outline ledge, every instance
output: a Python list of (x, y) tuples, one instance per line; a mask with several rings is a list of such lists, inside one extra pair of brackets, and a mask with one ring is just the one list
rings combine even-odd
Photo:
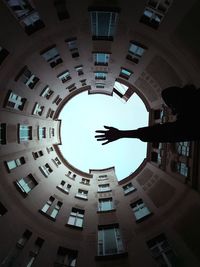
[(123, 258), (128, 257), (128, 252), (123, 252), (125, 253), (122, 253), (110, 255), (95, 256), (95, 260), (98, 261), (103, 261), (112, 260), (119, 259)]

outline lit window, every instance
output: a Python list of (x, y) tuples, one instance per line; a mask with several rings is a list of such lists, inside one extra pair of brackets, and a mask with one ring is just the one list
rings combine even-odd
[(0, 201), (0, 217), (6, 214), (7, 210), (8, 211), (2, 203)]
[(69, 193), (70, 189), (71, 189), (71, 185), (69, 184), (66, 185), (66, 182), (62, 180), (61, 182), (57, 187), (58, 189), (65, 193)]
[(26, 65), (19, 73), (16, 77), (15, 80), (15, 81), (19, 80), (23, 83), (28, 87), (32, 89), (33, 89), (38, 82), (39, 80), (39, 78), (34, 75), (28, 68)]
[(126, 184), (124, 187), (123, 185), (124, 195), (126, 195), (136, 190), (137, 189), (133, 187), (132, 183), (130, 183)]
[(133, 73), (133, 72), (127, 69), (123, 68), (122, 67), (119, 75), (119, 76), (128, 80)]
[(98, 192), (106, 192), (111, 191), (110, 184), (99, 184), (98, 187)]
[(38, 184), (37, 182), (31, 174), (29, 174), (29, 175), (23, 178), (21, 178), (15, 181), (16, 184), (21, 191), (23, 193), (27, 194)]
[(50, 86), (46, 86), (42, 91), (40, 95), (40, 96), (45, 98), (48, 99), (51, 97), (54, 92), (55, 91), (53, 91), (48, 87)]
[(77, 72), (77, 73), (79, 76), (84, 74), (83, 71), (83, 66), (81, 65), (77, 66), (76, 65), (75, 69)]
[(136, 222), (140, 222), (143, 219), (147, 217), (152, 214), (150, 210), (146, 206), (144, 202), (141, 199), (131, 204), (131, 209), (132, 207), (135, 216)]
[(56, 47), (57, 46), (53, 46), (51, 47), (47, 49), (46, 49), (39, 54), (49, 63), (52, 68), (53, 68), (59, 64), (63, 62), (63, 60), (62, 60)]
[(46, 127), (38, 127), (38, 136), (39, 140), (40, 140), (44, 138), (46, 138)]
[(143, 56), (144, 53), (147, 49), (147, 47), (140, 43), (135, 41), (131, 41), (129, 47), (128, 51), (128, 55), (125, 57), (129, 60), (132, 61), (132, 62), (137, 64), (142, 56)]
[(147, 240), (147, 245), (151, 252), (152, 256), (155, 260), (157, 262), (158, 266), (165, 266), (167, 267), (176, 266), (177, 259), (164, 234), (160, 234), (160, 235), (148, 241)]
[(26, 98), (22, 98), (22, 97), (16, 94), (11, 91), (9, 91), (8, 96), (8, 98), (6, 102), (6, 107), (11, 108), (18, 110), (21, 110), (22, 111), (26, 102)]
[(113, 93), (115, 93), (115, 96), (119, 98), (121, 100), (127, 101), (127, 97), (126, 99), (125, 95), (128, 89), (128, 86), (125, 85), (121, 83), (116, 81), (114, 85)]
[(18, 0), (6, 0), (6, 2), (9, 8), (19, 22), (22, 26), (27, 34), (29, 35), (37, 31), (45, 26), (34, 6), (32, 1), (28, 0), (22, 0), (24, 1)]
[(187, 163), (181, 162), (177, 162), (176, 164), (177, 172), (186, 177), (190, 176), (189, 175), (189, 167), (185, 164)]
[(80, 57), (79, 56), (79, 55), (77, 43), (77, 38), (75, 37), (76, 38), (71, 38), (64, 41), (66, 42), (71, 53), (72, 58)]
[(107, 75), (107, 73), (105, 72), (95, 72), (95, 79), (100, 79), (105, 80)]
[(102, 90), (105, 86), (105, 84), (103, 83), (95, 83), (96, 87), (97, 88), (101, 88)]
[(98, 211), (102, 212), (105, 211), (109, 211), (114, 209), (113, 201), (112, 198), (104, 198), (106, 199), (102, 198), (104, 199), (99, 199), (98, 207)]
[(41, 116), (44, 109), (44, 106), (43, 106), (38, 103), (36, 103), (33, 110), (32, 114), (35, 115)]
[(56, 77), (59, 78), (62, 82), (63, 83), (64, 83), (72, 79), (71, 78), (69, 71), (65, 71), (61, 73)]
[(53, 203), (55, 199), (55, 198), (51, 196), (49, 199), (44, 205), (40, 211), (44, 212), (42, 213), (47, 213), (47, 212)]
[(86, 185), (90, 185), (90, 180), (85, 178), (82, 178), (81, 183)]
[(2, 64), (5, 59), (9, 54), (9, 52), (4, 48), (0, 46), (0, 66)]
[(54, 0), (54, 5), (56, 9), (57, 15), (59, 19), (59, 20), (63, 21), (61, 20), (67, 19), (69, 18), (69, 14), (67, 9), (66, 6), (66, 1), (64, 0)]
[(78, 189), (78, 193), (76, 195), (77, 198), (79, 198), (87, 200), (88, 198), (88, 191), (80, 189)]
[(0, 123), (0, 144), (5, 145), (6, 143), (6, 124), (4, 123)]
[(84, 214), (84, 210), (76, 209), (77, 208), (72, 208), (72, 210), (69, 217), (68, 221), (68, 225), (76, 226), (77, 227), (82, 228), (83, 226)]
[(49, 164), (46, 163), (44, 166), (40, 166), (39, 168), (42, 173), (45, 177), (48, 177), (53, 171), (49, 165)]
[(54, 207), (51, 213), (50, 214), (50, 218), (51, 216), (54, 220), (56, 218), (58, 214), (63, 203), (59, 201), (57, 201), (57, 203)]
[(14, 160), (6, 161), (6, 163), (8, 170), (12, 170), (24, 164), (25, 164), (25, 160), (24, 157), (20, 157), (22, 158), (18, 158)]
[(93, 53), (94, 61), (95, 65), (100, 65), (107, 66), (109, 61), (110, 55), (111, 54), (100, 52), (96, 53)]
[(32, 139), (32, 127), (30, 126), (24, 125), (20, 125), (19, 128), (19, 138), (20, 142), (24, 142)]
[(113, 225), (109, 226), (110, 225), (106, 226), (99, 226), (98, 233), (98, 255), (101, 256), (112, 255), (117, 254), (124, 253), (124, 247), (122, 241), (121, 236), (118, 225), (114, 226)]
[(61, 247), (59, 247), (57, 253), (56, 262), (55, 260), (54, 266), (64, 267), (76, 267), (76, 264), (78, 253), (76, 250), (72, 250), (67, 248)]
[(32, 232), (28, 230), (25, 230), (25, 231), (22, 236), (17, 242), (17, 244), (16, 244), (18, 248), (23, 248), (26, 244), (32, 235)]
[(91, 21), (91, 28), (92, 36), (93, 40), (113, 40), (114, 35), (116, 31), (116, 25), (117, 27), (119, 9), (107, 10), (99, 10), (95, 8), (89, 8), (90, 15)]
[(188, 141), (184, 142), (180, 142), (176, 143), (176, 149), (178, 154), (180, 155), (187, 156), (187, 158), (190, 154), (190, 142), (186, 142)]

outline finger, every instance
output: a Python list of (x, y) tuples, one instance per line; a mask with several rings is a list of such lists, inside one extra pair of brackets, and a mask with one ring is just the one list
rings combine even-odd
[(104, 128), (109, 129), (113, 128), (109, 126), (104, 126)]
[(105, 145), (109, 143), (111, 141), (107, 141), (103, 143), (101, 144), (104, 145)]
[(102, 141), (107, 140), (107, 138), (98, 138), (97, 141)]
[(99, 133), (106, 133), (106, 131), (102, 130), (97, 130), (94, 132)]
[(95, 138), (104, 137), (106, 136), (104, 135), (96, 135)]

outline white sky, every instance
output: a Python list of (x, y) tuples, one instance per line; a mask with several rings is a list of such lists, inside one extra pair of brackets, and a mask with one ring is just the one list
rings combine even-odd
[(61, 119), (61, 139), (62, 143), (59, 147), (66, 160), (75, 167), (85, 172), (89, 172), (89, 169), (102, 169), (112, 167), (114, 166), (118, 180), (120, 180), (126, 177), (137, 169), (146, 156), (147, 143), (141, 141), (137, 139), (133, 139), (123, 138), (109, 144), (102, 146), (100, 141), (98, 141), (94, 138), (96, 130), (103, 130), (104, 125), (115, 127), (122, 130), (128, 130), (146, 126), (148, 125), (148, 113), (141, 99), (134, 93), (126, 104), (113, 95), (113, 97), (99, 94), (94, 94), (88, 95), (88, 92), (84, 92), (74, 97), (65, 105), (60, 114), (59, 119)]

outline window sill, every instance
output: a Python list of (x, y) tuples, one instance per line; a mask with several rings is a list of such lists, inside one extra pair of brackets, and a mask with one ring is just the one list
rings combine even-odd
[(126, 196), (136, 191), (136, 188), (126, 193), (124, 193), (124, 196)]
[(58, 186), (56, 186), (57, 189), (66, 194), (69, 194), (69, 191), (67, 191), (64, 189)]
[(88, 198), (86, 198), (79, 196), (75, 195), (75, 198), (80, 199), (86, 201), (88, 201)]
[(49, 214), (47, 214), (41, 210), (38, 210), (39, 212), (40, 213), (52, 221), (56, 221), (56, 219), (51, 217)]
[(142, 222), (154, 214), (152, 213), (149, 214), (137, 220), (136, 219), (136, 223), (138, 223)]
[(65, 226), (76, 230), (81, 231), (83, 230), (83, 227), (81, 227), (69, 224), (65, 224)]
[(125, 253), (122, 253), (110, 255), (95, 256), (95, 260), (98, 261), (113, 260), (123, 258), (128, 257), (128, 252), (123, 252)]
[(111, 213), (116, 211), (116, 209), (110, 209), (112, 210), (99, 211), (97, 211), (98, 214), (105, 213)]

